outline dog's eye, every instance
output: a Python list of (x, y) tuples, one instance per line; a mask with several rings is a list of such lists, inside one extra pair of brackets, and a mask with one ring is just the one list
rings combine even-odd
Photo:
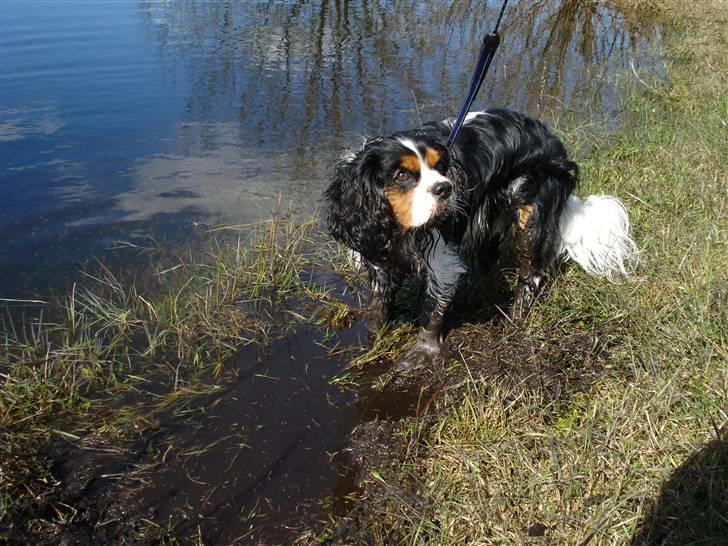
[(402, 169), (398, 169), (395, 173), (393, 178), (397, 181), (406, 181), (410, 179), (412, 175), (407, 171)]

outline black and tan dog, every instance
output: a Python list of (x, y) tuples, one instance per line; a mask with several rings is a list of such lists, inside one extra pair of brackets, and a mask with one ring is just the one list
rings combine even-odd
[(328, 226), (332, 236), (350, 248), (369, 274), (371, 290), (369, 329), (375, 331), (391, 317), (394, 295), (406, 275), (422, 274), (427, 285), (417, 341), (402, 362), (404, 369), (430, 362), (442, 349), (444, 316), (463, 276), (477, 267), (484, 271), (493, 265), (500, 243), (512, 228), (518, 255), (518, 283), (512, 310), (514, 318), (525, 317), (551, 265), (559, 258), (571, 258), (591, 274), (609, 278), (626, 272), (626, 265), (637, 257), (636, 246), (630, 237), (627, 212), (621, 202), (610, 196), (590, 196), (584, 203), (572, 195), (578, 178), (578, 166), (570, 160), (562, 143), (540, 122), (507, 109), (469, 114), (451, 150), (445, 147), (453, 120), (428, 123), (419, 128), (368, 140), (361, 150), (339, 163), (325, 194), (329, 207)]

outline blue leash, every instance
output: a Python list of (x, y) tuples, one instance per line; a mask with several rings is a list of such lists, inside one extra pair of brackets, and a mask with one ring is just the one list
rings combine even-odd
[(483, 42), (479, 56), (471, 81), (468, 93), (449, 136), (446, 147), (451, 148), (460, 130), (487, 73), (497, 49), (500, 44), (500, 37), (498, 33), (498, 29), (506, 8), (508, 0), (504, 0), (496, 23), (493, 31), (484, 37)]

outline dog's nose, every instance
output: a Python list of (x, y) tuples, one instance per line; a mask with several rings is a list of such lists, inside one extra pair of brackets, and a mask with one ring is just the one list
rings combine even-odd
[(438, 199), (443, 200), (448, 198), (452, 192), (452, 184), (448, 181), (441, 181), (434, 184), (431, 189), (432, 194), (436, 196)]

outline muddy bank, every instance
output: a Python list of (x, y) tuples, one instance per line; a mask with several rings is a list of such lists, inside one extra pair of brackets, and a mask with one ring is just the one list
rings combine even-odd
[[(317, 543), (322, 540), (340, 544), (359, 538), (369, 541), (372, 529), (385, 529), (391, 502), (415, 508), (425, 501), (411, 472), (399, 483), (381, 477), (404, 464), (415, 469), (422, 446), (405, 432), (417, 429), (421, 434), (463, 397), (466, 383), (480, 380), (491, 385), (504, 384), (521, 391), (542, 393), (550, 401), (566, 400), (575, 392), (584, 392), (604, 373), (615, 373), (606, 368), (607, 336), (598, 332), (567, 337), (528, 334), (525, 330), (493, 317), (478, 323), (455, 324), (448, 337), (448, 365), (418, 370), (415, 376), (399, 376), (392, 369), (405, 342), (374, 358), (359, 369), (350, 369), (348, 364), (364, 351), (365, 312), (357, 310), (350, 286), (338, 282), (339, 297), (348, 303), (338, 331), (307, 323), (273, 337), (265, 348), (247, 346), (230, 362), (224, 379), (197, 393), (185, 393), (167, 409), (154, 403), (154, 392), (122, 395), (103, 415), (95, 415), (93, 429), (82, 422), (69, 422), (58, 428), (38, 453), (45, 462), (49, 479), (23, 508), (27, 524), (9, 536), (14, 543), (61, 544), (153, 544), (175, 540), (182, 543), (231, 544)], [(331, 309), (304, 307), (294, 312), (331, 313)], [(507, 292), (495, 292), (495, 302), (507, 302)], [(401, 330), (411, 331), (406, 315)], [(401, 339), (395, 331), (385, 338)], [(478, 301), (486, 316), (488, 305)]]
[[(425, 439), (448, 412), (459, 405), (475, 384), (481, 383), (487, 389), (507, 391), (513, 399), (503, 402), (517, 404), (522, 397), (537, 396), (546, 405), (566, 403), (574, 396), (589, 391), (596, 382), (606, 377), (627, 374), (626, 370), (612, 368), (607, 362), (611, 337), (605, 332), (576, 333), (566, 337), (557, 334), (536, 336), (521, 327), (497, 319), (485, 323), (461, 325), (450, 332), (448, 343), (451, 358), (447, 367), (418, 370), (417, 375), (378, 382), (384, 388), (370, 388), (364, 400), (388, 401), (391, 412), (361, 412), (363, 421), (353, 429), (344, 451), (356, 502), (339, 512), (335, 524), (316, 534), (311, 533), (298, 537), (301, 543), (315, 543), (323, 537), (331, 544), (394, 544), (403, 541), (402, 513), (409, 513), (413, 516), (430, 511), (432, 500), (425, 493), (426, 488), (418, 477), (424, 475), (425, 456), (428, 449)], [(383, 359), (379, 362), (385, 377), (392, 362)], [(540, 528), (536, 525), (527, 532), (538, 535)]]
[(67, 426), (64, 435), (56, 434), (41, 453), (50, 463), (55, 487), (26, 510), (37, 517), (30, 534), (16, 536), (18, 542), (49, 544), (153, 544), (174, 538), (185, 543), (195, 540), (206, 544), (276, 542), (307, 521), (325, 513), (320, 499), (327, 497), (339, 478), (330, 461), (357, 416), (350, 410), (352, 394), (330, 383), (346, 363), (344, 359), (330, 356), (331, 348), (337, 344), (355, 345), (358, 328), (351, 328), (334, 341), (312, 326), (273, 340), (263, 355), (253, 347), (242, 351), (231, 364), (236, 380), (211, 392), (192, 397), (168, 411), (136, 409), (136, 416), (123, 424), (118, 423), (122, 415), (108, 415), (109, 421), (115, 421), (113, 438), (107, 430), (83, 431), (83, 425)]

